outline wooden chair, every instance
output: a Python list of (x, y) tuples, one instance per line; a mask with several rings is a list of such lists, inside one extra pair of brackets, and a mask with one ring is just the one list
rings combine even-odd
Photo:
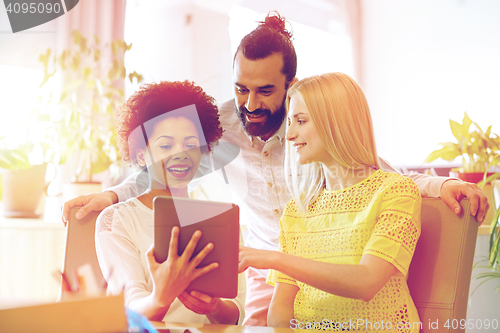
[(422, 232), (415, 251), (409, 271), (408, 285), (414, 302), (417, 308), (422, 326), (421, 332), (464, 332), (460, 324), (466, 321), (467, 306), (474, 254), (479, 224), (474, 217), (470, 215), (470, 202), (466, 199), (461, 200), (462, 212), (458, 217), (440, 198), (424, 198), (422, 204)]
[[(84, 218), (80, 220), (75, 217), (76, 212), (82, 207), (73, 207), (70, 211), (70, 215), (66, 230), (66, 237), (65, 250), (62, 270), (67, 278), (70, 285), (73, 289), (77, 286), (76, 269), (84, 264), (89, 263), (93, 270), (97, 282), (99, 286), (104, 286), (105, 280), (102, 274), (98, 261), (95, 246), (95, 232), (96, 220), (100, 212), (92, 212)], [(60, 299), (64, 299), (66, 292), (61, 283), (61, 290)]]

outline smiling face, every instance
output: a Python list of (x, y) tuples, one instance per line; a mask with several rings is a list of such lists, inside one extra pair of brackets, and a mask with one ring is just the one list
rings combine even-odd
[(167, 117), (156, 124), (152, 132), (148, 136), (149, 145), (145, 150), (141, 150), (137, 155), (138, 162), (142, 166), (147, 165), (152, 185), (152, 187), (161, 188), (167, 186), (171, 189), (182, 189), (187, 187), (188, 183), (192, 180), (198, 169), (201, 158), (200, 141), (199, 134), (193, 122), (187, 118), (183, 117)]
[(302, 164), (306, 164), (314, 162), (319, 162), (325, 164), (331, 163), (333, 159), (327, 151), (325, 146), (314, 126), (313, 120), (300, 92), (295, 92), (290, 100), (288, 118), (288, 127), (286, 136), (287, 140), (293, 142), (293, 146), (299, 157), (298, 163)]
[(278, 53), (274, 54), (262, 59), (254, 60), (249, 60), (239, 51), (235, 58), (233, 70), (233, 74), (235, 93), (235, 101), (240, 119), (247, 133), (253, 136), (258, 136), (265, 140), (271, 136), (279, 129), (286, 114), (284, 103), (286, 92), (286, 76), (280, 71), (283, 67), (283, 62), (282, 55)]

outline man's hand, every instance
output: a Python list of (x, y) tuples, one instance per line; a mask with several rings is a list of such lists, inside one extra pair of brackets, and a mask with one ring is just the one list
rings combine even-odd
[(62, 220), (65, 226), (66, 226), (69, 219), (69, 212), (72, 207), (77, 206), (83, 206), (76, 214), (76, 218), (80, 219), (84, 217), (89, 213), (93, 211), (99, 211), (104, 209), (113, 204), (118, 202), (118, 196), (114, 192), (110, 191), (104, 191), (106, 192), (95, 193), (84, 195), (79, 196), (64, 203), (63, 207), (61, 208), (62, 216)]
[(489, 208), (489, 204), (486, 197), (478, 187), (477, 184), (451, 179), (444, 182), (441, 187), (440, 194), (442, 199), (453, 211), (457, 216), (461, 211), (461, 206), (459, 202), (462, 198), (467, 197), (470, 202), (470, 211), (471, 215), (475, 216), (479, 223), (482, 224)]

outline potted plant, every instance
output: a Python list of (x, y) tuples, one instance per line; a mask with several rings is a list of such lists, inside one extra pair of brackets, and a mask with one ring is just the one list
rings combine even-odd
[[(72, 46), (63, 50), (58, 54), (54, 54), (50, 48), (40, 55), (39, 60), (43, 65), (44, 71), (44, 76), (41, 89), (56, 76), (63, 82), (62, 87), (53, 89), (46, 103), (46, 111), (57, 126), (57, 132), (59, 136), (58, 144), (62, 162), (72, 161), (74, 165), (74, 172), (71, 178), (72, 183), (94, 184), (94, 175), (109, 169), (113, 178), (118, 178), (120, 171), (120, 158), (117, 146), (116, 121), (116, 113), (119, 107), (124, 101), (123, 81), (127, 76), (130, 81), (142, 82), (143, 77), (136, 72), (128, 73), (124, 65), (124, 54), (133, 47), (122, 40), (115, 40), (103, 45), (95, 35), (90, 39), (85, 38), (79, 31), (75, 30), (72, 34)], [(111, 61), (102, 61), (102, 54), (110, 55)], [(66, 195), (71, 197), (80, 193)], [(96, 191), (95, 187), (87, 191)]]
[[(487, 173), (490, 169), (500, 164), (500, 138), (497, 134), (491, 133), (492, 125), (484, 132), (478, 124), (472, 121), (466, 113), (461, 124), (450, 119), (450, 123), (451, 131), (458, 142), (448, 142), (440, 143), (441, 148), (432, 152), (425, 160), (425, 162), (431, 162), (439, 158), (448, 161), (453, 161), (460, 156), (462, 157), (462, 167), (451, 170), (456, 174), (450, 174), (465, 181), (477, 183), (482, 180), (484, 180), (493, 173)], [(472, 124), (474, 130), (470, 129)]]
[[(492, 222), (490, 226), (489, 237), (489, 244), (488, 259), (484, 260), (489, 264), (487, 265), (481, 265), (484, 261), (476, 263), (473, 268), (483, 269), (483, 272), (476, 274), (475, 279), (482, 280), (473, 291), (474, 292), (483, 284), (491, 280), (499, 279), (498, 286), (496, 286), (495, 290), (497, 293), (500, 289), (500, 205), (495, 210), (495, 214), (493, 218)], [(500, 178), (500, 173), (496, 173), (494, 178)]]
[(9, 217), (15, 217), (34, 218), (39, 216), (36, 212), (38, 205), (45, 187), (45, 182), (46, 164), (43, 157), (33, 158), (37, 153), (38, 147), (31, 143), (26, 143), (13, 147), (6, 146), (6, 137), (0, 141), (0, 193), (4, 194), (0, 196), (2, 211), (2, 215)]

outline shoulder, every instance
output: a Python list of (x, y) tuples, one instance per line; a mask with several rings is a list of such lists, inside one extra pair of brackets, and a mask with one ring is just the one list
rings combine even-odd
[(381, 175), (384, 180), (379, 190), (379, 198), (382, 205), (382, 209), (386, 210), (387, 209), (405, 212), (412, 214), (419, 214), (422, 200), (419, 189), (413, 180), (409, 177), (398, 174), (383, 172), (383, 175)]
[(420, 193), (418, 188), (415, 182), (409, 177), (394, 173), (381, 171), (378, 178), (382, 190), (385, 194), (394, 195), (407, 196), (417, 198), (421, 198)]
[(235, 100), (231, 99), (219, 105), (219, 119), (223, 128), (226, 129), (233, 127), (239, 124), (238, 118), (236, 113), (235, 104)]
[(134, 199), (129, 199), (129, 200), (112, 205), (102, 210), (98, 217), (96, 222), (96, 226), (97, 232), (108, 231), (112, 232), (113, 226), (117, 223), (123, 223), (123, 216), (128, 216), (129, 209), (132, 209)]
[(233, 99), (231, 99), (227, 101), (220, 104), (219, 105), (219, 111), (221, 115), (229, 112), (231, 113), (235, 111), (235, 100)]

